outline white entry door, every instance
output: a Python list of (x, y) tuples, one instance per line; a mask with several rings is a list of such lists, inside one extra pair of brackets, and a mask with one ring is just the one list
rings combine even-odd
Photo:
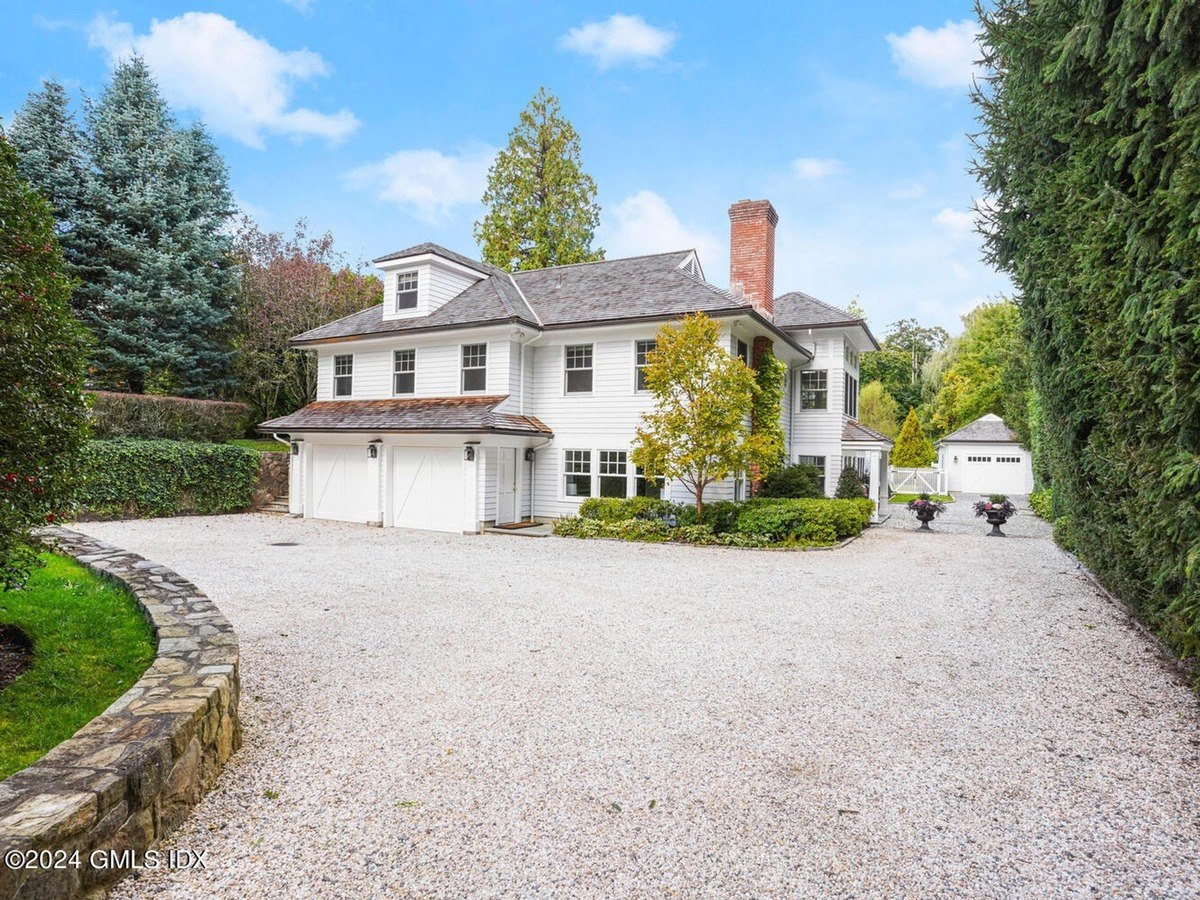
[(460, 532), (464, 530), (463, 464), (461, 448), (417, 448), (395, 447), (392, 452), (392, 500), (393, 522), (394, 526), (426, 530)]
[(517, 521), (517, 449), (498, 448), (497, 501), (496, 524), (506, 524)]
[(367, 505), (372, 486), (368, 484), (367, 447), (362, 445), (309, 444), (313, 455), (312, 478), (313, 517), (318, 518), (363, 523), (372, 518)]

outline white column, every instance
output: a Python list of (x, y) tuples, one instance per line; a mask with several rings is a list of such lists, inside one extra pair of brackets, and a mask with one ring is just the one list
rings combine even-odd
[(463, 445), (463, 504), (462, 511), (463, 533), (474, 534), (479, 532), (479, 513), (478, 509), (479, 487), (479, 467), (483, 465), (483, 449), (481, 445), (473, 443)]
[(875, 506), (871, 519), (871, 523), (878, 523), (880, 519), (881, 464), (883, 456), (879, 450), (868, 450), (867, 455), (870, 478), (869, 492)]

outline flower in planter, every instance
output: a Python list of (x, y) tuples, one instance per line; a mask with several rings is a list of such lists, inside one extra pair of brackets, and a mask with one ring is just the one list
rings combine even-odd
[(981, 499), (974, 504), (975, 513), (976, 517), (985, 516), (989, 514), (1000, 515), (1007, 519), (1017, 513), (1016, 507), (1004, 495), (996, 495), (987, 499)]
[(906, 506), (907, 509), (917, 515), (926, 511), (932, 511), (935, 516), (945, 511), (946, 508), (944, 503), (931, 500), (930, 495), (926, 493), (922, 493), (915, 499), (908, 502)]

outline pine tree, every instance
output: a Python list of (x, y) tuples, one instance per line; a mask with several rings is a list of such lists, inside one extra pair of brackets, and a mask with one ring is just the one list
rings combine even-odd
[(481, 247), (483, 259), (501, 268), (513, 271), (604, 259), (604, 250), (591, 248), (600, 210), (595, 200), (596, 184), (581, 167), (579, 137), (570, 122), (562, 115), (558, 99), (543, 87), (537, 92), (520, 115), (518, 124), (510, 134), (507, 147), (499, 153), (489, 172), (488, 185), (482, 201), (487, 208), (484, 218), (475, 223), (474, 236)]
[(901, 428), (890, 456), (891, 465), (903, 468), (919, 468), (931, 465), (938, 456), (932, 443), (925, 433), (914, 409), (910, 407), (908, 414)]
[(83, 135), (71, 111), (66, 91), (56, 80), (47, 80), (40, 91), (31, 93), (15, 117), (7, 138), (18, 153), (18, 171), (50, 204), (55, 218), (55, 231), (60, 241), (68, 272), (74, 274), (82, 262), (74, 238), (81, 211), (81, 200), (88, 169)]
[(234, 285), (225, 227), (233, 211), (223, 162), (201, 126), (179, 132), (146, 64), (137, 57), (119, 65), (101, 99), (88, 110), (88, 142), (93, 170), (83, 201), (87, 213), (81, 218), (79, 243), (89, 269), (79, 292), (81, 314), (96, 336), (95, 377), (101, 383), (138, 392), (151, 388), (188, 395), (209, 396), (227, 386), (230, 360), (227, 329)]

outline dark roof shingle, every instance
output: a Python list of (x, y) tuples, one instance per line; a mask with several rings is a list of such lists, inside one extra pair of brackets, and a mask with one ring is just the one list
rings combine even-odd
[(961, 442), (979, 442), (994, 443), (1018, 442), (1018, 437), (998, 415), (988, 413), (956, 431), (941, 438), (939, 443), (948, 441)]
[(488, 432), (510, 434), (551, 435), (550, 429), (538, 419), (496, 409), (508, 396), (487, 396), (366, 400), (344, 400), (316, 401), (291, 414), (263, 422), (258, 427), (259, 431), (286, 433), (316, 431)]
[(849, 421), (844, 424), (842, 435), (842, 442), (876, 442), (881, 441), (890, 444), (895, 444), (892, 439), (883, 434), (857, 422)]
[(436, 255), (487, 275), (498, 274), (501, 270), (487, 263), (475, 260), (432, 242), (424, 242), (377, 258), (372, 262), (377, 263), (428, 254)]

